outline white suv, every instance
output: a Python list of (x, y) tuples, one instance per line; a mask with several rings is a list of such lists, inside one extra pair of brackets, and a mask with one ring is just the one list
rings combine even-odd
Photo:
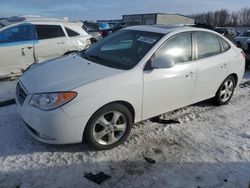
[(1, 60), (0, 73), (0, 77), (7, 76), (13, 73), (17, 73), (26, 68), (31, 64), (35, 62), (40, 62), (57, 57), (62, 56), (67, 53), (74, 51), (79, 51), (84, 49), (90, 46), (91, 42), (90, 41), (91, 36), (82, 29), (82, 22), (70, 22), (66, 20), (56, 19), (52, 19), (37, 17), (11, 17), (13, 18), (1, 19), (0, 22), (0, 54)]

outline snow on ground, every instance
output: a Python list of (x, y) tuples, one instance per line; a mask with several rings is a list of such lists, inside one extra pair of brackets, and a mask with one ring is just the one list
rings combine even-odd
[[(17, 187), (22, 188), (33, 187), (129, 187), (204, 187), (247, 188), (250, 182), (250, 86), (246, 81), (250, 80), (250, 73), (246, 73), (243, 88), (238, 88), (229, 105), (217, 107), (210, 101), (206, 101), (165, 114), (164, 118), (171, 118), (179, 120), (181, 124), (158, 124), (147, 121), (134, 125), (130, 138), (125, 143), (118, 147), (108, 151), (93, 151), (84, 144), (57, 146), (44, 144), (30, 137), (22, 127), (22, 122), (17, 113), (15, 105), (0, 108), (0, 187)], [(84, 178), (84, 173), (93, 173), (104, 172), (112, 177), (100, 186)], [(154, 159), (157, 163), (149, 164), (143, 156)]]
[(15, 90), (17, 82), (17, 80), (12, 80), (14, 81), (1, 81), (0, 84), (0, 101), (9, 100), (9, 99), (13, 99), (15, 95)]

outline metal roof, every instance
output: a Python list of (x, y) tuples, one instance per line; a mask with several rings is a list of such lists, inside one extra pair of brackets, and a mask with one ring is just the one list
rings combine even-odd
[(0, 25), (2, 26), (6, 26), (15, 24), (23, 22), (68, 22), (70, 21), (66, 19), (50, 18), (42, 17), (38, 16), (34, 16), (30, 15), (32, 16), (15, 16), (8, 18), (1, 18), (0, 21)]
[(137, 14), (131, 14), (121, 15), (124, 16), (134, 16), (149, 15), (165, 15), (176, 16), (180, 16), (185, 17), (191, 19), (193, 19), (194, 21), (194, 19), (185, 15), (176, 13), (176, 14), (161, 13), (140, 13), (142, 14), (139, 13)]
[(183, 25), (137, 25), (139, 26), (134, 26), (126, 28), (124, 29), (129, 29), (145, 31), (152, 32), (167, 34), (167, 33), (180, 29), (192, 30), (193, 29), (192, 27), (188, 27)]

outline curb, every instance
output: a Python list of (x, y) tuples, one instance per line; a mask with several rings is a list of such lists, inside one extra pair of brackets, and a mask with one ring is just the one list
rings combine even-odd
[(16, 99), (8, 99), (10, 100), (0, 101), (0, 107), (8, 106), (16, 103), (15, 100)]

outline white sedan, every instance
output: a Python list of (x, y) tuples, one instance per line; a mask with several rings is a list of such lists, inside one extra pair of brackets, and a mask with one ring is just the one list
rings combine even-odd
[(243, 77), (245, 61), (243, 52), (228, 40), (219, 34), (209, 30), (187, 27), (141, 26), (136, 26), (121, 30), (108, 37), (82, 53), (74, 54), (30, 67), (23, 75), (18, 82), (16, 100), (19, 112), (24, 122), (24, 126), (31, 135), (41, 141), (52, 144), (60, 144), (79, 143), (84, 139), (93, 147), (97, 149), (109, 149), (122, 143), (128, 136), (133, 124), (188, 105), (207, 99), (212, 98), (220, 105), (228, 104), (237, 85)]

